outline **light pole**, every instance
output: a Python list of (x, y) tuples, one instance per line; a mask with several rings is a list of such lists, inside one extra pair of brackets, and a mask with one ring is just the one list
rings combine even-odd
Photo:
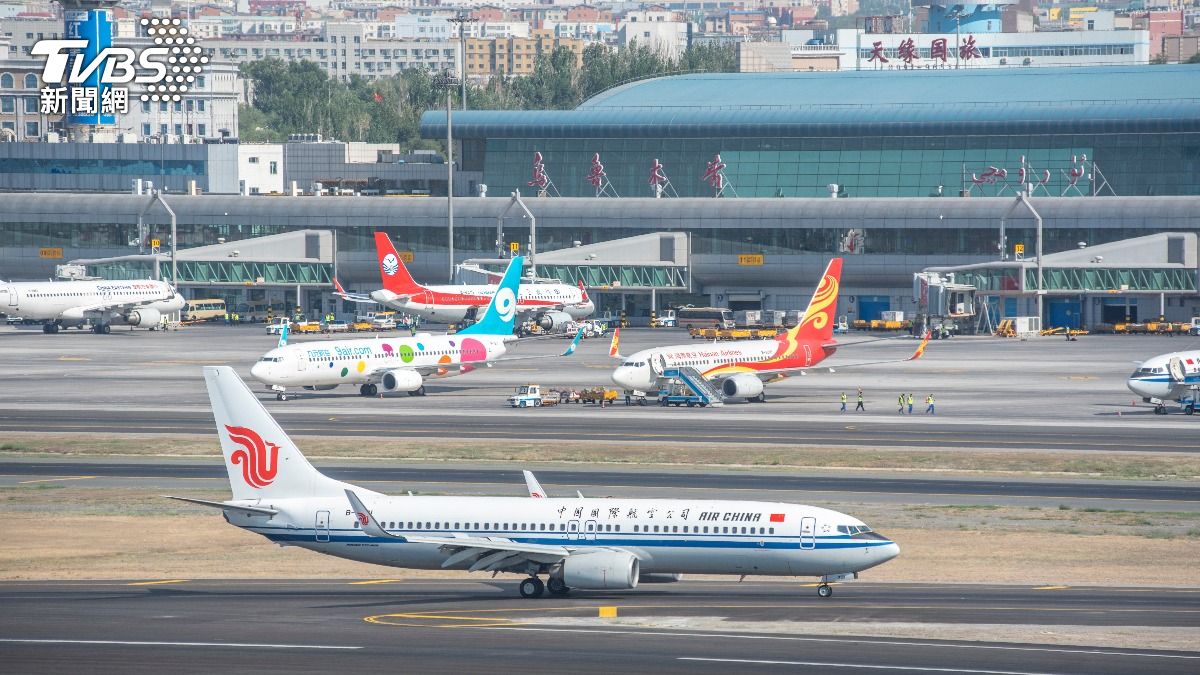
[(453, 157), (452, 112), (452, 98), (454, 90), (459, 84), (458, 79), (452, 74), (444, 73), (434, 78), (433, 83), (436, 88), (445, 90), (446, 94), (447, 134), (447, 210), (449, 265), (449, 280), (452, 284), (454, 280), (455, 258), (454, 252), (453, 177), (454, 166)]
[(465, 12), (460, 11), (456, 16), (447, 20), (458, 26), (460, 68), (461, 76), (461, 110), (467, 110), (467, 94), (466, 90), (467, 80), (466, 49), (464, 34), (465, 23), (476, 23), (480, 19), (472, 17)]

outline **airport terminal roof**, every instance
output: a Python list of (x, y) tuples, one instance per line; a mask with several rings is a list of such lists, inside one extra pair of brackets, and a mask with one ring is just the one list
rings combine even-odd
[[(608, 89), (570, 111), (467, 111), (454, 114), (454, 135), (459, 138), (689, 137), (870, 134), (921, 133), (1047, 133), (1063, 133), (1200, 131), (1200, 68), (1191, 65), (1161, 66), (1050, 68), (689, 74), (643, 80)], [(430, 110), (421, 117), (421, 135), (430, 139), (445, 136), (445, 112)]]

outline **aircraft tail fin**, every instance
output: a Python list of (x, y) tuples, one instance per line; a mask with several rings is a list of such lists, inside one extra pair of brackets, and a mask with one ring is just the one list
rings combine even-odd
[(383, 288), (397, 294), (409, 294), (424, 289), (410, 274), (395, 248), (387, 233), (376, 231), (375, 237), (377, 256)]
[(514, 322), (517, 311), (517, 300), (524, 260), (523, 256), (515, 256), (511, 260), (497, 289), (481, 318), (474, 324), (460, 331), (459, 334), (512, 336), (514, 328)]
[(276, 347), (283, 347), (287, 346), (290, 326), (286, 324), (280, 329), (280, 336)]
[(205, 366), (204, 376), (234, 500), (294, 498), (341, 495), (346, 485), (322, 474), (314, 468), (230, 366)]
[(526, 482), (527, 489), (531, 498), (546, 498), (547, 494), (531, 471), (523, 470), (523, 474)]
[(618, 326), (614, 328), (612, 339), (610, 343), (609, 354), (610, 358), (619, 359), (623, 359), (623, 356), (619, 352), (620, 331), (620, 327)]
[(832, 339), (838, 300), (843, 259), (834, 257), (829, 263), (813, 295), (801, 321), (781, 337), (793, 342), (801, 340), (825, 343)]
[(589, 297), (584, 285), (582, 278), (578, 282), (578, 287), (580, 291), (581, 295), (581, 302), (586, 304), (589, 300)]

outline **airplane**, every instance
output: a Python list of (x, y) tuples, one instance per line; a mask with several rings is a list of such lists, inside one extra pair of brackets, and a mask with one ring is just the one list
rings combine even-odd
[[(348, 293), (335, 278), (335, 296), (354, 302), (372, 302), (426, 319), (449, 323), (455, 323), (474, 318), (480, 308), (486, 307), (497, 286), (493, 285), (422, 285), (414, 280), (385, 232), (375, 232), (375, 240), (383, 288), (367, 294)], [(517, 300), (517, 312), (522, 315), (532, 315), (545, 330), (552, 330), (570, 321), (577, 321), (591, 315), (596, 308), (580, 281), (577, 287), (564, 284), (521, 284)]]
[[(612, 374), (612, 380), (624, 389), (636, 391), (639, 395), (658, 390), (665, 369), (693, 368), (716, 385), (725, 398), (744, 398), (751, 402), (766, 402), (764, 385), (793, 373), (803, 373), (833, 354), (838, 346), (833, 333), (842, 265), (841, 257), (830, 261), (801, 321), (794, 327), (772, 340), (742, 340), (700, 345), (696, 343), (650, 348), (622, 358), (618, 351), (618, 335), (614, 335), (610, 355), (623, 360)], [(930, 336), (927, 332), (912, 356), (895, 361), (910, 361), (922, 357)], [(844, 365), (840, 368), (888, 363), (892, 360)]]
[(1139, 363), (1137, 369), (1127, 378), (1127, 387), (1136, 394), (1142, 397), (1143, 401), (1155, 404), (1155, 414), (1167, 414), (1166, 402), (1171, 401), (1177, 403), (1186, 414), (1191, 415), (1195, 413), (1200, 393), (1200, 349), (1175, 352), (1160, 355)]
[(110, 334), (112, 321), (120, 321), (129, 325), (147, 328), (157, 326), (162, 316), (182, 310), (187, 302), (170, 283), (154, 280), (111, 281), (107, 280), (78, 280), (74, 281), (0, 282), (0, 311), (29, 320), (43, 322), (43, 333), (55, 334), (63, 327), (78, 326), (90, 320), (95, 334)]
[(830, 582), (848, 580), (899, 555), (899, 545), (849, 515), (828, 509), (791, 503), (695, 499), (674, 499), (427, 496), (390, 496), (327, 477), (311, 464), (230, 366), (205, 366), (203, 371), (233, 498), (221, 501), (163, 495), (170, 498), (221, 510), (227, 522), (283, 546), (296, 546), (336, 557), (406, 569), (446, 569), (523, 575), (518, 589), (521, 597), (564, 596), (573, 590), (631, 591), (641, 582), (676, 582), (685, 574), (757, 575), (818, 577), (818, 597), (832, 597)]
[(498, 362), (569, 356), (576, 350), (582, 336), (582, 330), (577, 332), (574, 340), (561, 355), (501, 358), (508, 350), (507, 344), (515, 339), (512, 334), (516, 311), (515, 306), (523, 260), (519, 255), (512, 260), (480, 321), (451, 335), (418, 334), (410, 337), (327, 340), (288, 345), (286, 335), (282, 335), (278, 346), (265, 354), (251, 367), (251, 376), (277, 393), (277, 400), (288, 400), (287, 387), (301, 387), (308, 390), (331, 390), (342, 384), (358, 384), (361, 396), (377, 396), (381, 387), (384, 392), (406, 392), (411, 396), (425, 396), (425, 379), (461, 375)]

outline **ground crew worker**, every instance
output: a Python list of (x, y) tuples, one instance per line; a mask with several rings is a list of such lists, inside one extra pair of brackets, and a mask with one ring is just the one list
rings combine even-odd
[(914, 397), (913, 393), (910, 392), (907, 397), (907, 405), (908, 409), (907, 411), (909, 415), (913, 414)]
[(863, 391), (860, 387), (857, 391), (857, 403), (855, 411), (865, 411)]
[(930, 393), (926, 398), (927, 407), (925, 413), (928, 414), (935, 414), (935, 405), (934, 396)]
[(899, 406), (898, 410), (898, 414), (904, 414), (904, 409), (906, 398), (904, 394), (905, 393), (901, 393), (898, 398), (898, 402)]
[(231, 321), (230, 313), (226, 312), (224, 316), (224, 321), (226, 326), (230, 325)]
[(847, 412), (847, 394), (843, 391), (840, 396), (840, 401), (841, 405), (840, 412)]

